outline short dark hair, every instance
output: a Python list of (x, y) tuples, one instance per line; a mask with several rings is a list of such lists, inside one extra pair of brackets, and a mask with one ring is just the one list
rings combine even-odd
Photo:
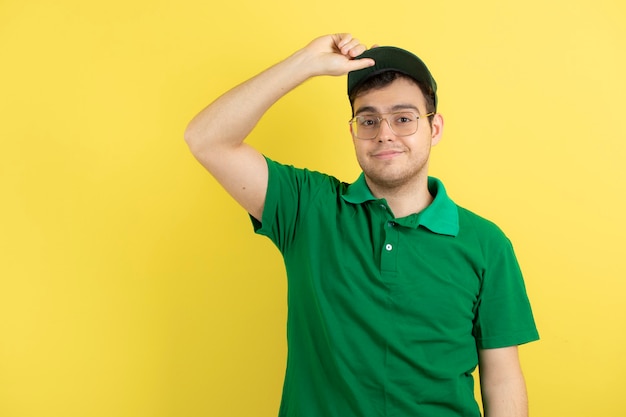
[[(368, 91), (383, 88), (387, 86), (398, 79), (406, 79), (412, 82), (418, 86), (425, 98), (426, 104), (426, 113), (436, 112), (435, 99), (435, 95), (431, 88), (407, 75), (397, 71), (389, 70), (372, 76), (364, 81), (364, 82), (353, 90), (349, 96), (349, 99), (353, 115), (354, 117), (354, 100), (360, 95)], [(429, 116), (429, 121), (432, 121), (433, 116)]]

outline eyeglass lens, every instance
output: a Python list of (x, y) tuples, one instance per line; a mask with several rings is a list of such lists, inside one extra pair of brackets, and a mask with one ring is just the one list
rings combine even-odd
[(357, 138), (366, 139), (374, 139), (378, 134), (382, 121), (386, 120), (393, 133), (399, 136), (406, 136), (417, 132), (418, 118), (414, 113), (408, 112), (398, 112), (383, 117), (379, 115), (361, 115), (354, 118), (352, 122), (353, 132)]

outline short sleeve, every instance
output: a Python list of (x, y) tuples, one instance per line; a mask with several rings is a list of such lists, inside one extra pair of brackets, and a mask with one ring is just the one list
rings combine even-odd
[(521, 271), (511, 243), (503, 234), (501, 237), (490, 244), (483, 276), (476, 314), (474, 331), (478, 348), (487, 349), (519, 345), (540, 339), (538, 333)]
[(295, 238), (299, 222), (306, 214), (307, 209), (311, 206), (311, 201), (317, 197), (321, 190), (329, 189), (329, 185), (333, 182), (333, 177), (317, 172), (278, 163), (266, 157), (268, 168), (268, 187), (261, 222), (251, 216), (251, 219), (255, 233), (266, 236), (284, 253)]

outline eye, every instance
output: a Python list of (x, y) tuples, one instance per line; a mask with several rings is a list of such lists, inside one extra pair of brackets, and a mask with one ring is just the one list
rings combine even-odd
[(402, 114), (397, 114), (395, 119), (396, 123), (401, 124), (405, 124), (410, 123), (414, 120), (414, 116), (412, 114), (408, 113), (400, 113)]
[(379, 122), (377, 117), (373, 116), (359, 116), (357, 119), (358, 124), (360, 127), (369, 128), (377, 126)]

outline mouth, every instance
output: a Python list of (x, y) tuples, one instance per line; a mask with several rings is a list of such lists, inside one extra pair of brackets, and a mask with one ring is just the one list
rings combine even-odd
[(387, 149), (372, 153), (372, 157), (383, 160), (392, 159), (404, 153), (402, 150), (391, 149)]

